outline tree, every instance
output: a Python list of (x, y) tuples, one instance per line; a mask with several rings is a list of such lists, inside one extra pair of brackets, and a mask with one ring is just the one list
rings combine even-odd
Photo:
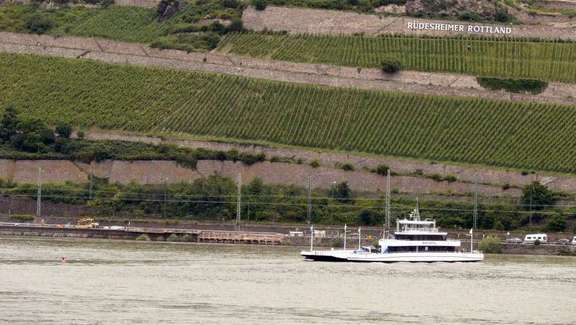
[(62, 123), (58, 123), (55, 129), (56, 134), (60, 137), (63, 138), (70, 138), (70, 137), (72, 133), (72, 127), (68, 124)]
[(10, 141), (11, 137), (15, 135), (18, 131), (18, 126), (20, 122), (16, 109), (13, 105), (8, 105), (5, 109), (2, 118), (0, 122), (0, 139), (4, 142)]
[(347, 182), (341, 182), (343, 183), (339, 183), (332, 186), (330, 192), (332, 197), (341, 203), (348, 203), (352, 202), (352, 192)]
[(554, 192), (550, 191), (547, 187), (536, 181), (524, 187), (521, 199), (522, 205), (526, 208), (534, 210), (541, 210), (547, 207), (554, 205), (557, 200), (557, 198)]
[(546, 229), (550, 231), (554, 231), (559, 232), (564, 231), (566, 228), (566, 222), (565, 218), (561, 215), (560, 214), (556, 214), (552, 216), (551, 216), (546, 226)]
[(266, 9), (267, 5), (267, 1), (265, 0), (253, 0), (252, 3), (256, 10), (261, 11)]
[(357, 219), (358, 224), (368, 226), (374, 226), (382, 223), (383, 219), (383, 216), (376, 211), (374, 210), (368, 209), (364, 209), (366, 210), (363, 210), (358, 214)]

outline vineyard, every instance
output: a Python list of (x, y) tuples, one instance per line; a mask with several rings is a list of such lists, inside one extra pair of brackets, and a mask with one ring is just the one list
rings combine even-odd
[(66, 122), (85, 127), (95, 126), (100, 128), (159, 133), (165, 132), (253, 141), (268, 141), (274, 143), (451, 161), (487, 164), (528, 169), (575, 172), (574, 155), (576, 151), (576, 107), (532, 103), (502, 102), (470, 98), (452, 98), (312, 86), (250, 79), (232, 76), (103, 64), (89, 61), (0, 54), (0, 108), (11, 102), (26, 116), (41, 118), (49, 123)]
[(527, 78), (567, 82), (576, 82), (576, 42), (556, 42), (521, 40), (517, 39), (500, 40), (475, 38), (465, 38), (389, 36), (372, 37), (352, 36), (330, 36), (236, 33), (227, 36), (221, 43), (219, 50), (240, 55), (306, 63), (322, 63), (347, 66), (374, 68), (380, 67), (383, 60), (392, 58), (400, 61), (404, 69), (421, 71), (463, 73), (472, 75), (511, 78)]

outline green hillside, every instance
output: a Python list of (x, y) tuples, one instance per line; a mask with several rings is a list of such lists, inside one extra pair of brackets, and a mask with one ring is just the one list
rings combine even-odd
[(512, 78), (530, 78), (554, 81), (576, 82), (576, 42), (553, 42), (520, 40), (516, 39), (502, 40), (474, 38), (441, 38), (396, 36), (364, 37), (356, 36), (334, 36), (294, 35), (247, 33), (236, 33), (227, 36), (221, 43), (219, 50), (241, 55), (307, 63), (323, 63), (347, 66), (372, 68), (379, 67), (384, 59), (392, 58), (400, 61), (404, 69), (435, 72), (448, 72), (470, 74), (480, 76), (488, 76)]
[(27, 116), (39, 117), (50, 123), (61, 121), (77, 125), (145, 132), (180, 132), (184, 134), (266, 141), (285, 144), (349, 150), (391, 155), (486, 164), (530, 169), (575, 172), (574, 155), (576, 151), (576, 107), (542, 104), (501, 102), (470, 98), (450, 98), (300, 85), (221, 75), (103, 64), (89, 61), (1, 54), (0, 62), (0, 108), (11, 102)]

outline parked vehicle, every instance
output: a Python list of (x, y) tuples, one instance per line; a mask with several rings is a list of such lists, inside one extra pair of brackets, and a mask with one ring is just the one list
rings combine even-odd
[(571, 243), (573, 244), (571, 245), (576, 245), (576, 236), (574, 236)]
[(562, 238), (564, 239), (559, 239), (557, 242), (557, 244), (562, 245), (569, 245), (571, 244), (571, 240), (570, 239)]
[(547, 234), (529, 234), (525, 236), (524, 241), (525, 244), (533, 244), (537, 241), (540, 243), (547, 243), (548, 241), (548, 239)]
[(520, 244), (524, 241), (522, 239), (517, 237), (512, 237), (514, 238), (510, 238), (506, 239), (506, 243), (509, 243)]

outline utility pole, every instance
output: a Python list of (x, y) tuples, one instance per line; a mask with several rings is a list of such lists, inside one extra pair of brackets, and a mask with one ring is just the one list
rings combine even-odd
[(311, 224), (312, 222), (312, 208), (311, 189), (311, 176), (309, 176), (308, 179), (308, 185), (307, 204), (307, 216), (308, 224)]
[(42, 182), (41, 177), (42, 171), (41, 167), (38, 168), (37, 187), (37, 200), (36, 213), (36, 217), (38, 217), (40, 218), (42, 214), (41, 207), (42, 186)]
[(475, 181), (474, 196), (474, 200), (473, 219), (473, 229), (477, 230), (478, 214), (478, 180), (476, 175)]
[(343, 249), (346, 250), (347, 246), (347, 224), (345, 224), (344, 227), (344, 236)]
[(163, 179), (163, 191), (164, 189), (163, 198), (163, 203), (162, 212), (163, 218), (166, 218), (166, 212), (167, 194), (167, 179), (165, 176)]
[(236, 226), (238, 227), (240, 226), (241, 216), (241, 204), (242, 192), (241, 194), (242, 188), (242, 177), (241, 173), (238, 174), (237, 185), (237, 207), (236, 222)]
[(531, 184), (529, 185), (530, 191), (530, 198), (529, 207), (530, 211), (529, 216), (529, 226), (532, 226), (533, 210), (532, 204), (533, 190), (533, 185)]
[(92, 162), (90, 166), (89, 183), (89, 199), (91, 200), (93, 197), (93, 174), (94, 174)]
[(358, 227), (358, 249), (361, 249), (361, 227)]
[(388, 168), (387, 175), (386, 199), (385, 197), (386, 210), (385, 214), (386, 220), (386, 238), (390, 238), (390, 225), (391, 213), (390, 209), (391, 189), (390, 176), (391, 178), (390, 172), (390, 168)]

